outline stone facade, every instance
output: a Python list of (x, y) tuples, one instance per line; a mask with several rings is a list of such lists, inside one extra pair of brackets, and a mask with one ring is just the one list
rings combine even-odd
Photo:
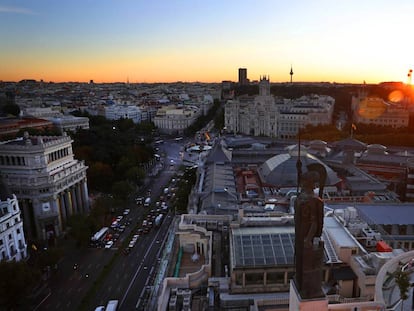
[(249, 97), (241, 97), (237, 99), (228, 101), (225, 106), (225, 124), (226, 130), (230, 133), (237, 133), (258, 136), (264, 136), (282, 138), (295, 138), (299, 130), (307, 125), (322, 125), (331, 124), (335, 100), (331, 96), (318, 95), (304, 96), (294, 100), (289, 100), (281, 98), (275, 99), (270, 93), (270, 82), (268, 78), (262, 77), (259, 83), (259, 95), (253, 98)]
[(160, 132), (168, 134), (182, 134), (184, 131), (186, 129), (195, 122), (200, 115), (201, 111), (198, 107), (192, 106), (178, 107), (174, 105), (166, 106), (159, 109), (156, 115), (153, 119), (155, 126), (157, 126)]
[(23, 221), (21, 217), (21, 213), (16, 195), (9, 195), (7, 198), (0, 200), (0, 261), (4, 260), (9, 261), (19, 261), (25, 259), (27, 256), (27, 246), (23, 229)]
[(5, 184), (18, 199), (23, 215), (25, 230), (29, 237), (44, 240), (53, 239), (61, 234), (65, 230), (67, 219), (74, 214), (89, 212), (89, 201), (86, 172), (87, 168), (83, 162), (74, 159), (72, 148), (72, 139), (66, 135), (55, 137), (43, 137), (39, 136), (29, 137), (26, 132), (25, 137), (10, 141), (0, 143), (0, 164), (1, 176)]

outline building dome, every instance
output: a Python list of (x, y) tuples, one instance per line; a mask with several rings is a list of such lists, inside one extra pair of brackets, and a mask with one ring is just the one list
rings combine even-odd
[[(299, 153), (299, 149), (297, 145), (293, 145), (286, 148), (288, 152), (283, 154), (276, 155), (269, 159), (260, 166), (258, 170), (260, 176), (262, 180), (262, 182), (280, 187), (297, 187), (297, 169), (296, 167)], [(335, 172), (314, 156), (308, 153), (305, 147), (301, 145), (300, 152), (300, 158), (302, 165), (302, 173), (307, 172), (307, 165), (314, 163), (319, 163), (325, 167), (327, 174), (326, 186), (331, 186), (337, 184), (340, 180)]]

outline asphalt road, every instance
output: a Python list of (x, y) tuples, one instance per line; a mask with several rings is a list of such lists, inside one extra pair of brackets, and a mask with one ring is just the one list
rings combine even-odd
[[(132, 219), (131, 224), (125, 231), (111, 249), (99, 248), (78, 249), (68, 241), (68, 253), (59, 264), (58, 272), (50, 279), (50, 294), (35, 310), (56, 310), (64, 311), (83, 310), (94, 310), (95, 306), (104, 305), (111, 299), (119, 299), (119, 310), (135, 310), (145, 295), (145, 288), (150, 285), (155, 275), (159, 256), (172, 219), (171, 213), (165, 217), (161, 227), (152, 229), (149, 233), (140, 237), (129, 255), (123, 255), (122, 250), (125, 240), (129, 240), (130, 235), (135, 233), (136, 224), (141, 223), (145, 208), (131, 203), (129, 207), (131, 211), (128, 217)], [(172, 139), (159, 146), (159, 153), (163, 155), (162, 160), (164, 164), (157, 174), (148, 180), (148, 187), (153, 203), (157, 200), (176, 172), (177, 167), (182, 163), (180, 153), (186, 141), (177, 142)], [(97, 289), (93, 293), (89, 292), (91, 288)], [(103, 273), (104, 269), (108, 270)]]

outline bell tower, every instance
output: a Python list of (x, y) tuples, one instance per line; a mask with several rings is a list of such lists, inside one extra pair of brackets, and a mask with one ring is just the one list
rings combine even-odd
[(267, 78), (264, 74), (263, 76), (260, 76), (259, 89), (259, 96), (270, 96), (270, 79), (268, 75)]

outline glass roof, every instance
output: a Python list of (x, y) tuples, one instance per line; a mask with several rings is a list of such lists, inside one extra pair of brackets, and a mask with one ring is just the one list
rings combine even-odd
[(259, 267), (281, 265), (294, 265), (294, 230), (293, 226), (291, 230), (281, 230), (281, 232), (277, 232), (274, 230), (268, 230), (271, 228), (266, 228), (267, 230), (255, 232), (251, 230), (244, 233), (241, 231), (233, 232), (233, 245), (234, 267)]

